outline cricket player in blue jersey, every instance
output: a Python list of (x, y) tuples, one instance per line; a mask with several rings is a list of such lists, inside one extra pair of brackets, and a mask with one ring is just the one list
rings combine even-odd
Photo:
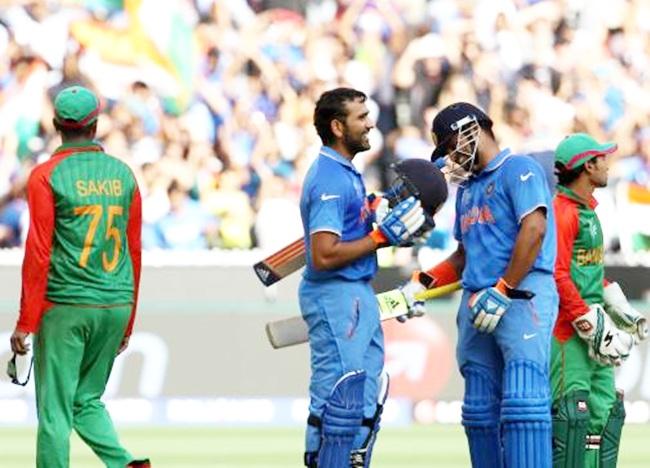
[(402, 287), (405, 296), (412, 297), (426, 287), (442, 286), (461, 278), (464, 291), (457, 318), (458, 331), (457, 360), (465, 385), (462, 419), (468, 441), (473, 468), (486, 468), (543, 468), (552, 466), (549, 370), (550, 339), (558, 308), (558, 297), (553, 275), (556, 252), (556, 239), (552, 200), (544, 171), (538, 163), (528, 156), (515, 156), (507, 149), (501, 150), (494, 138), (491, 119), (474, 105), (460, 102), (444, 108), (434, 118), (432, 132), (436, 145), (432, 160), (444, 157), (449, 180), (458, 183), (454, 232), (459, 247), (449, 258), (426, 272), (415, 272), (411, 280)]
[[(383, 332), (380, 325), (378, 305), (370, 282), (377, 270), (376, 250), (381, 246), (406, 244), (417, 236), (425, 222), (424, 202), (410, 195), (395, 205), (379, 220), (369, 204), (362, 176), (351, 163), (355, 154), (370, 148), (368, 133), (374, 126), (368, 114), (365, 93), (349, 88), (338, 88), (324, 93), (317, 102), (314, 115), (314, 124), (323, 144), (304, 181), (300, 208), (305, 233), (307, 264), (299, 290), (300, 309), (308, 327), (311, 353), (310, 412), (306, 433), (305, 465), (311, 468), (368, 467), (388, 384), (387, 374), (382, 373), (384, 358)], [(436, 169), (446, 197), (443, 175), (429, 161), (421, 161)]]

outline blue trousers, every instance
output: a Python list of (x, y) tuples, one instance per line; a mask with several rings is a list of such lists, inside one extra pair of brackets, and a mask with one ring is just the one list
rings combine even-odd
[(465, 380), (465, 391), (463, 408), (463, 421), (468, 439), (473, 467), (501, 467), (535, 466), (540, 468), (551, 467), (550, 426), (550, 394), (549, 371), (551, 336), (558, 309), (558, 298), (554, 277), (550, 274), (531, 272), (518, 287), (534, 292), (536, 296), (531, 300), (514, 300), (492, 334), (481, 333), (473, 327), (467, 302), (472, 292), (464, 291), (457, 318), (458, 331), (457, 358), (460, 371)]
[[(309, 408), (310, 414), (320, 417), (333, 387), (338, 379), (347, 372), (355, 370), (365, 370), (366, 374), (364, 393), (364, 418), (371, 418), (374, 414), (377, 406), (378, 380), (384, 364), (384, 344), (383, 333), (380, 323), (378, 306), (373, 289), (369, 282), (361, 281), (328, 280), (315, 282), (302, 280), (299, 290), (299, 301), (302, 315), (308, 326), (311, 358), (310, 403)], [(320, 432), (313, 426), (308, 426), (306, 433), (306, 452), (317, 451), (320, 443)], [(366, 435), (361, 432), (355, 441), (355, 449), (360, 446)]]

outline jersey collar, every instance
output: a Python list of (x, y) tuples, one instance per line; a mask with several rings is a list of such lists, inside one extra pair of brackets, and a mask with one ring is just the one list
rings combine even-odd
[(322, 146), (319, 153), (319, 156), (329, 158), (350, 169), (355, 173), (359, 174), (357, 170), (350, 160), (344, 157), (339, 153), (330, 147), (326, 146)]
[(84, 152), (102, 152), (103, 150), (102, 146), (98, 142), (91, 140), (85, 141), (77, 141), (63, 144), (58, 147), (51, 156), (66, 156), (73, 153)]
[(558, 196), (569, 199), (584, 206), (591, 208), (592, 210), (596, 208), (598, 204), (597, 200), (593, 197), (592, 195), (588, 201), (581, 197), (576, 193), (567, 187), (562, 185), (557, 185)]
[(492, 172), (498, 168), (511, 156), (511, 152), (509, 148), (505, 148), (496, 155), (481, 172), (482, 173)]

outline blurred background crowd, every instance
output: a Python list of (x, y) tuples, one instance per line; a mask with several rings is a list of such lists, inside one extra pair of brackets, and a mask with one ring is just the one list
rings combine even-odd
[[(103, 111), (98, 124), (98, 137), (107, 152), (128, 162), (139, 179), (144, 197), (144, 248), (182, 250), (276, 248), (302, 235), (298, 203), (302, 179), (320, 144), (312, 124), (314, 103), (322, 91), (340, 85), (356, 87), (370, 95), (369, 106), (377, 126), (371, 138), (372, 149), (354, 159), (372, 191), (390, 184), (390, 163), (405, 158), (429, 156), (433, 147), (428, 131), (435, 111), (456, 100), (478, 103), (493, 118), (500, 145), (522, 153), (552, 151), (565, 135), (579, 130), (618, 143), (619, 149), (612, 160), (610, 186), (598, 194), (608, 250), (631, 259), (650, 248), (650, 3), (643, 0), (171, 0), (0, 0), (0, 247), (21, 246), (28, 222), (23, 189), (32, 165), (45, 159), (59, 143), (52, 125), (52, 99), (62, 87), (78, 83), (91, 88), (102, 98)], [(427, 245), (444, 251), (452, 246), (453, 203), (448, 203)]]

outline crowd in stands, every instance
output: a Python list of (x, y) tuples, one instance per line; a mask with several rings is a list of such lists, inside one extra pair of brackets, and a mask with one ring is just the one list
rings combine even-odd
[[(143, 238), (145, 249), (271, 249), (292, 241), (302, 233), (298, 207), (301, 181), (320, 144), (312, 123), (314, 103), (323, 90), (342, 85), (358, 88), (370, 96), (369, 106), (376, 123), (370, 150), (357, 156), (354, 163), (363, 171), (370, 189), (379, 190), (391, 181), (390, 163), (407, 157), (428, 158), (433, 148), (428, 129), (436, 110), (456, 100), (478, 103), (493, 118), (500, 145), (516, 152), (552, 151), (565, 135), (581, 130), (601, 140), (614, 140), (620, 147), (612, 159), (610, 187), (598, 193), (608, 252), (650, 252), (650, 6), (645, 0), (327, 0), (296, 1), (230, 0), (38, 0), (0, 1), (0, 247), (21, 246), (26, 234), (25, 182), (33, 165), (47, 158), (59, 142), (51, 122), (53, 96), (66, 85), (83, 84), (101, 96), (103, 110), (98, 123), (98, 137), (107, 152), (128, 162), (141, 183), (145, 223)], [(444, 250), (452, 244), (453, 203), (448, 203), (428, 244)]]

